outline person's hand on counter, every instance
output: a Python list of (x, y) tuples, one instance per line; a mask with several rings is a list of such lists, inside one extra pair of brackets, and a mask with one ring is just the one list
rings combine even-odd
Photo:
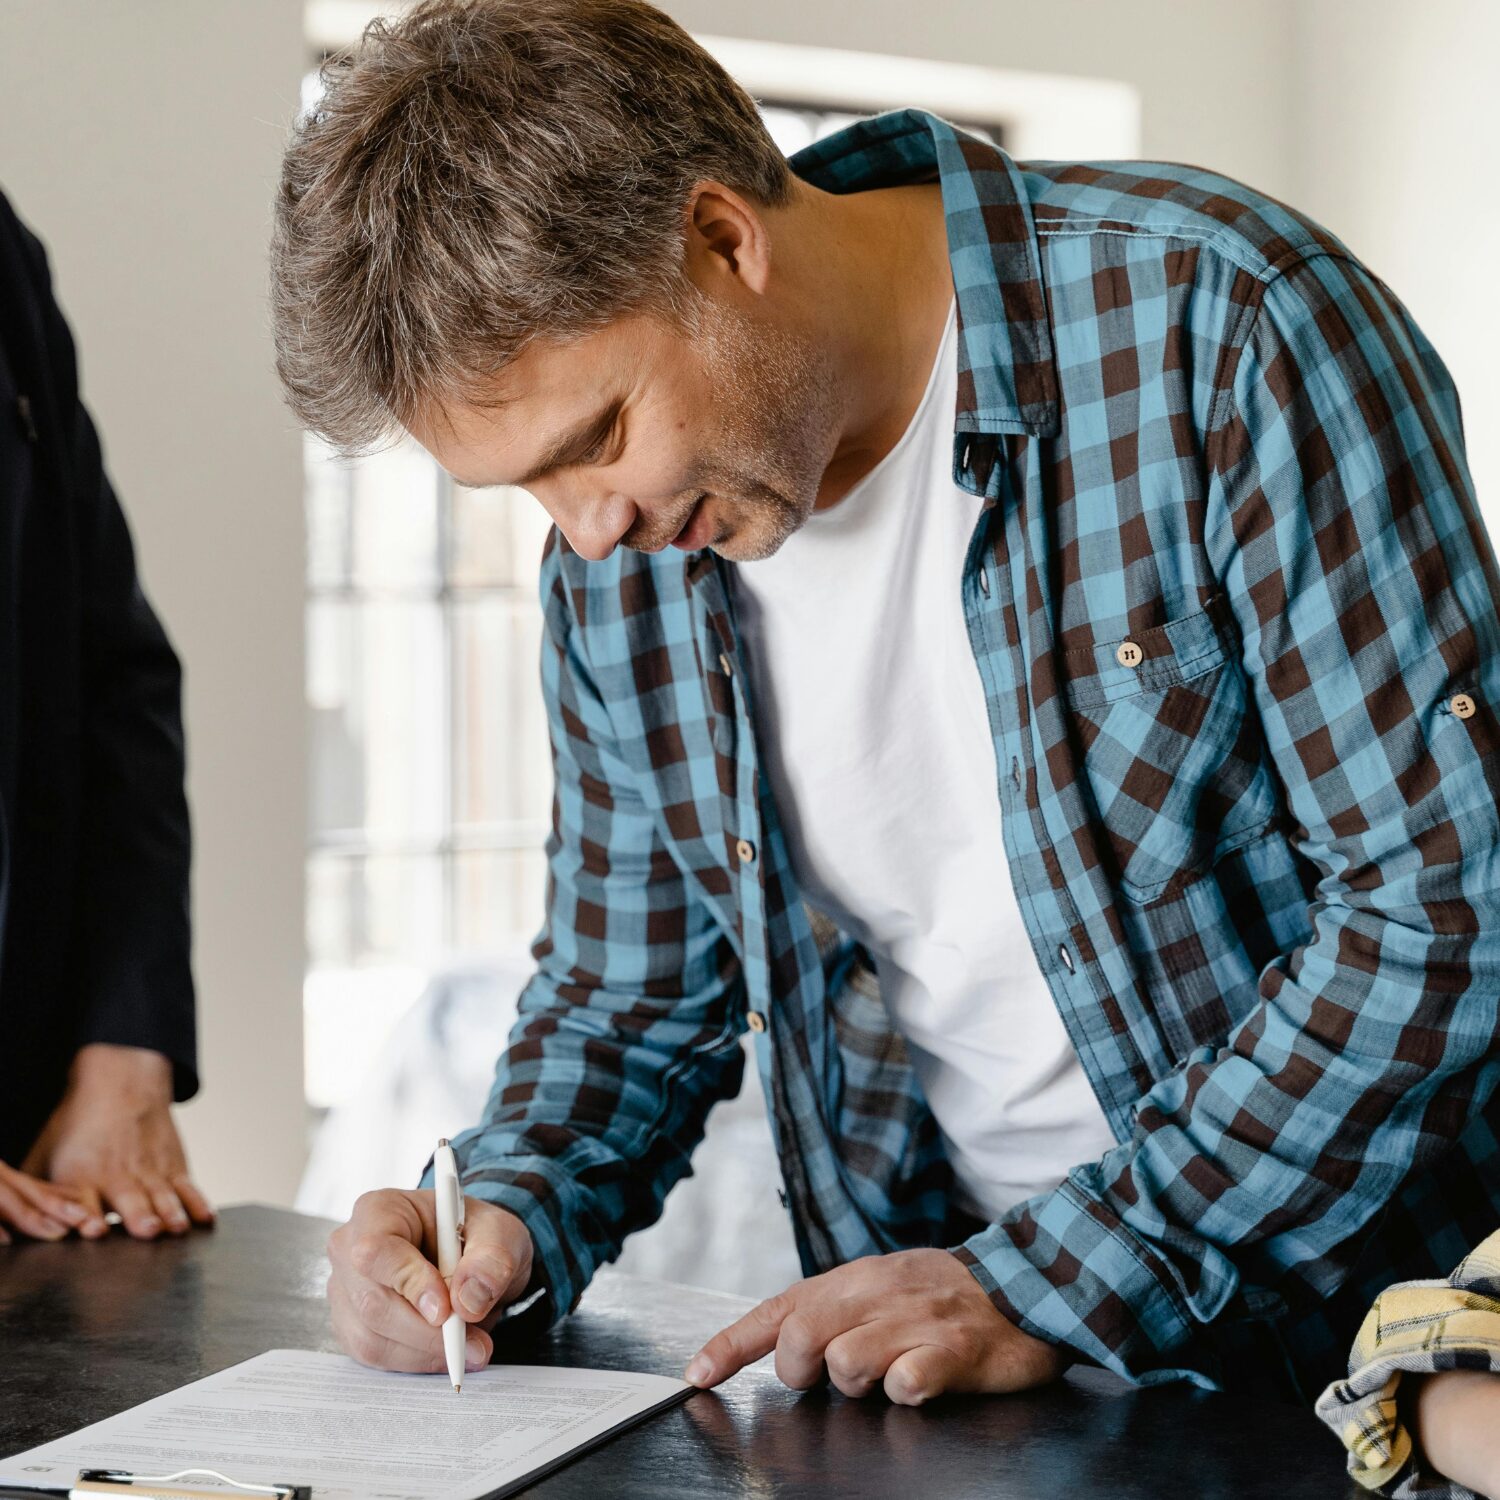
[(437, 1268), (437, 1230), (434, 1192), (387, 1189), (364, 1194), (357, 1202), (349, 1222), (333, 1232), (327, 1248), (332, 1266), (328, 1287), (334, 1333), (345, 1351), (363, 1364), (394, 1371), (436, 1373), (446, 1369), (441, 1326), (455, 1308), (470, 1326), (466, 1341), (466, 1369), (483, 1369), (494, 1351), (491, 1331), (506, 1307), (522, 1296), (531, 1280), (534, 1247), (523, 1221), (505, 1210), (466, 1196), (463, 1251), (449, 1289)]
[(40, 1240), (58, 1240), (75, 1230), (89, 1239), (106, 1233), (107, 1226), (101, 1214), (94, 1211), (75, 1193), (0, 1162), (0, 1245), (11, 1243), (15, 1232)]
[(685, 1379), (703, 1388), (714, 1386), (774, 1349), (777, 1376), (790, 1388), (809, 1389), (827, 1378), (843, 1393), (860, 1397), (881, 1386), (894, 1403), (916, 1406), (943, 1393), (1002, 1393), (1027, 1389), (1057, 1380), (1071, 1361), (1067, 1353), (1018, 1329), (997, 1310), (969, 1271), (946, 1249), (922, 1249), (862, 1258), (798, 1283), (764, 1302), (711, 1339), (686, 1367)]
[(159, 1053), (142, 1048), (93, 1043), (79, 1050), (70, 1072), (67, 1091), (23, 1164), (28, 1172), (72, 1192), (101, 1223), (105, 1210), (115, 1210), (129, 1234), (138, 1239), (153, 1239), (164, 1231), (184, 1234), (193, 1223), (212, 1224), (214, 1211), (190, 1178), (184, 1150), (171, 1115), (172, 1091), (171, 1062)]

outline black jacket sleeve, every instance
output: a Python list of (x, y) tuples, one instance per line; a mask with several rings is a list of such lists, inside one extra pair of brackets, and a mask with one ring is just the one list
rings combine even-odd
[(79, 395), (74, 343), (52, 293), (45, 253), (0, 197), (0, 234), (18, 236), (33, 317), (32, 367), (26, 414), (37, 451), (38, 482), (50, 488), (45, 503), (69, 506), (77, 588), (76, 610), (80, 779), (73, 974), (83, 993), (74, 997), (78, 1045), (103, 1042), (150, 1048), (173, 1063), (175, 1097), (188, 1098), (197, 1088), (194, 992), (190, 966), (189, 872), (190, 850), (179, 662), (140, 585), (129, 530), (103, 467), (99, 438)]

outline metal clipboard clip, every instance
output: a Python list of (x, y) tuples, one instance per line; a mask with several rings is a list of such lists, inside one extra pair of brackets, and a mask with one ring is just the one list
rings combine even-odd
[[(119, 1470), (85, 1469), (80, 1471), (74, 1484), (67, 1492), (70, 1497), (103, 1495), (128, 1496), (136, 1500), (223, 1500), (224, 1495), (269, 1497), (273, 1500), (312, 1500), (312, 1486), (276, 1483), (263, 1485), (237, 1482), (217, 1471), (206, 1468), (190, 1468), (166, 1475), (141, 1475)], [(179, 1483), (196, 1476), (218, 1480), (218, 1486), (204, 1487)]]

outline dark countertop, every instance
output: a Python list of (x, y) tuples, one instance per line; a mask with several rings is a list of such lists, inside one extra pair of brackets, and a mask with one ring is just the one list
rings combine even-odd
[[(527, 1492), (546, 1500), (596, 1500), (608, 1494), (670, 1497), (807, 1495), (922, 1500), (982, 1495), (1002, 1500), (1039, 1500), (1071, 1494), (1135, 1500), (1193, 1496), (1193, 1500), (1340, 1500), (1365, 1494), (1344, 1476), (1342, 1450), (1311, 1413), (1292, 1406), (1248, 1403), (1178, 1387), (1136, 1392), (1102, 1371), (1077, 1370), (1058, 1386), (1020, 1396), (949, 1399), (918, 1410), (784, 1388), (765, 1360), (713, 1393), (698, 1394), (556, 1473)], [(33, 1446), (272, 1347), (333, 1348), (324, 1302), (326, 1221), (258, 1206), (225, 1209), (215, 1232), (141, 1245), (118, 1234), (103, 1242), (0, 1247), (0, 1455)], [(553, 1333), (500, 1354), (518, 1362), (561, 1363), (676, 1375), (704, 1340), (751, 1305), (742, 1299), (605, 1272), (593, 1284), (577, 1313)]]

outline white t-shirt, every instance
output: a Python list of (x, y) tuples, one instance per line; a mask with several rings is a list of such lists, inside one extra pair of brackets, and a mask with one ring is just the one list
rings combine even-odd
[(735, 595), (760, 742), (802, 896), (872, 953), (886, 1009), (906, 1040), (969, 1209), (991, 1220), (1030, 1195), (1055, 1187), (1073, 1165), (1097, 1159), (1116, 1143), (1057, 1012), (1026, 935), (1004, 852), (995, 747), (961, 602), (962, 567), (982, 502), (955, 485), (951, 472), (958, 357), (952, 310), (926, 394), (900, 442), (839, 504), (817, 513), (769, 559), (736, 565)]

